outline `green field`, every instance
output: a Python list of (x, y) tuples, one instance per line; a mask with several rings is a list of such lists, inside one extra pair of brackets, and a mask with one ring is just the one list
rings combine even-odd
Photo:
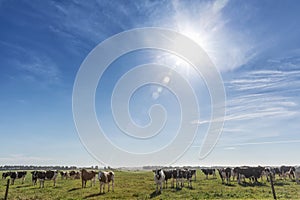
[[(105, 194), (99, 194), (99, 181), (96, 182), (96, 186), (90, 187), (90, 182), (87, 183), (87, 188), (81, 188), (81, 180), (61, 180), (60, 175), (58, 177), (56, 187), (53, 186), (53, 181), (45, 181), (45, 188), (39, 188), (40, 185), (32, 186), (31, 181), (31, 174), (27, 175), (25, 183), (22, 185), (18, 179), (15, 181), (15, 185), (10, 186), (9, 191), (8, 199), (20, 199), (24, 200), (35, 199), (45, 200), (54, 199), (273, 199), (270, 184), (264, 180), (258, 185), (244, 184), (246, 185), (238, 185), (235, 180), (230, 186), (222, 185), (219, 175), (217, 178), (209, 177), (208, 181), (200, 171), (197, 171), (197, 181), (193, 181), (193, 190), (186, 187), (180, 190), (177, 190), (173, 188), (164, 189), (162, 193), (158, 195), (155, 195), (155, 185), (153, 179), (153, 173), (148, 171), (139, 171), (135, 172), (121, 171), (115, 171), (115, 192), (107, 192), (107, 185)], [(297, 185), (294, 181), (288, 180), (281, 180), (277, 179), (275, 182), (275, 188), (278, 199), (300, 199), (300, 185)], [(6, 180), (0, 180), (0, 199), (4, 197), (6, 182)]]

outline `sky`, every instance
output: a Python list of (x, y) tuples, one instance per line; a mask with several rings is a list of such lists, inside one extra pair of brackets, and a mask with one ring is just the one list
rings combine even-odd
[[(188, 81), (193, 88), (198, 101), (200, 117), (194, 119), (190, 126), (197, 127), (198, 131), (189, 147), (173, 165), (211, 166), (216, 165), (299, 165), (300, 135), (299, 131), (300, 125), (300, 3), (296, 0), (254, 0), (250, 1), (228, 0), (204, 1), (157, 1), (153, 0), (137, 1), (130, 0), (125, 2), (120, 0), (104, 1), (76, 1), (0, 0), (0, 135), (1, 139), (0, 152), (0, 165), (72, 165), (81, 166), (102, 165), (120, 166), (115, 160), (123, 158), (112, 155), (107, 149), (101, 148), (101, 141), (94, 141), (101, 153), (110, 155), (110, 160), (98, 161), (81, 139), (82, 135), (77, 131), (73, 116), (72, 103), (74, 84), (81, 65), (88, 55), (97, 45), (116, 34), (136, 28), (155, 27), (164, 28), (175, 31), (188, 37), (200, 46), (206, 53), (220, 74), (223, 82), (226, 96), (226, 115), (220, 137), (212, 151), (203, 159), (199, 159), (199, 153), (211, 121), (211, 105), (210, 94), (203, 78), (199, 77), (191, 65), (176, 55), (155, 49), (147, 49), (131, 52), (116, 59), (107, 69), (99, 82), (95, 96), (95, 108), (98, 121), (110, 142), (126, 151), (146, 153), (163, 148), (173, 140), (181, 121), (180, 101), (171, 89), (155, 84), (148, 84), (135, 90), (128, 103), (129, 115), (136, 125), (143, 127), (152, 122), (148, 115), (150, 106), (161, 104), (165, 110), (166, 123), (157, 138), (133, 141), (116, 126), (111, 106), (112, 93), (119, 79), (125, 74), (139, 65), (154, 63), (165, 65)], [(133, 165), (147, 165), (158, 164), (150, 160)], [(141, 72), (133, 82), (150, 74)], [(124, 159), (122, 165), (130, 166), (134, 163)], [(120, 95), (117, 99), (122, 100), (125, 96)]]

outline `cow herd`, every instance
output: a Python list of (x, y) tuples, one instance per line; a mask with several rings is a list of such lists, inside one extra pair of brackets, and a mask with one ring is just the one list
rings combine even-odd
[[(216, 173), (217, 171), (223, 183), (229, 185), (231, 180), (234, 181), (236, 180), (238, 184), (246, 183), (247, 178), (252, 184), (259, 183), (258, 180), (266, 177), (266, 180), (269, 181), (271, 176), (274, 181), (277, 174), (281, 179), (286, 179), (288, 176), (291, 180), (295, 180), (299, 185), (300, 181), (300, 166), (265, 167), (260, 166), (256, 167), (244, 166), (239, 167), (211, 168), (200, 168), (207, 180), (209, 175), (216, 178)], [(176, 181), (176, 187), (177, 189), (184, 186), (184, 181), (187, 181), (188, 187), (192, 189), (192, 177), (194, 176), (196, 181), (196, 170), (192, 169), (182, 168), (177, 169), (159, 169), (153, 170), (154, 174), (154, 181), (156, 185), (156, 193), (161, 192), (163, 187), (167, 188), (167, 183), (169, 179), (172, 179), (172, 183), (171, 187), (175, 188), (174, 187), (174, 181)]]
[[(276, 176), (282, 179), (288, 179), (295, 180), (299, 185), (300, 173), (300, 166), (265, 167), (259, 166), (255, 167), (245, 166), (240, 167), (210, 168), (200, 168), (207, 180), (209, 176), (216, 178), (216, 171), (219, 175), (223, 184), (229, 185), (231, 181), (235, 181), (239, 184), (247, 183), (246, 180), (247, 178), (251, 184), (257, 183), (265, 177), (268, 182), (271, 178), (275, 181)], [(32, 183), (35, 186), (39, 180), (39, 187), (43, 189), (45, 180), (52, 180), (55, 187), (58, 175), (59, 173), (62, 179), (82, 179), (82, 188), (86, 187), (87, 181), (91, 181), (91, 186), (95, 185), (96, 181), (96, 176), (100, 184), (100, 193), (104, 193), (106, 183), (108, 186), (108, 191), (110, 191), (110, 183), (112, 187), (112, 191), (114, 191), (114, 179), (115, 175), (113, 171), (89, 171), (85, 169), (78, 171), (69, 171), (69, 172), (53, 170), (41, 171), (31, 171)], [(161, 192), (163, 189), (168, 187), (168, 181), (169, 181), (171, 188), (182, 189), (186, 184), (188, 188), (192, 188), (192, 181), (196, 181), (196, 170), (189, 168), (173, 168), (171, 169), (159, 169), (153, 170), (154, 176), (154, 180), (156, 187), (156, 193)], [(20, 179), (22, 184), (24, 183), (27, 172), (25, 171), (18, 171), (14, 172), (2, 172), (2, 179), (10, 177), (12, 186), (15, 182), (15, 179)]]
[[(108, 184), (108, 192), (110, 189), (110, 183), (112, 183), (112, 191), (114, 191), (114, 172), (110, 171), (109, 172), (103, 171), (95, 172), (97, 171), (88, 171), (85, 169), (80, 170), (82, 171), (72, 171), (68, 172), (62, 171), (58, 172), (57, 170), (49, 170), (31, 171), (32, 183), (34, 186), (38, 183), (36, 182), (39, 181), (39, 186), (40, 188), (44, 188), (44, 182), (47, 180), (52, 180), (55, 187), (56, 183), (56, 182), (58, 174), (62, 175), (61, 176), (61, 179), (81, 179), (82, 181), (82, 188), (86, 187), (86, 185), (87, 181), (91, 181), (91, 186), (95, 185), (96, 181), (96, 176), (98, 173), (98, 179), (100, 183), (100, 193), (104, 193), (105, 188), (105, 184)], [(5, 179), (9, 177), (11, 180), (11, 185), (14, 185), (15, 179), (21, 179), (21, 181), (22, 185), (24, 183), (27, 172), (25, 171), (19, 171), (15, 172), (3, 172), (2, 175), (2, 179)]]

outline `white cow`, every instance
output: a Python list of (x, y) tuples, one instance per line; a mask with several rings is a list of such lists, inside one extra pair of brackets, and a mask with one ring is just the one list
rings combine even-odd
[(162, 169), (155, 169), (157, 170), (153, 170), (154, 174), (154, 180), (156, 184), (156, 193), (158, 193), (158, 185), (160, 188), (160, 192), (162, 191), (162, 187), (165, 180), (165, 175)]
[(296, 166), (295, 169), (295, 179), (298, 185), (300, 182), (299, 183), (300, 174), (300, 166)]

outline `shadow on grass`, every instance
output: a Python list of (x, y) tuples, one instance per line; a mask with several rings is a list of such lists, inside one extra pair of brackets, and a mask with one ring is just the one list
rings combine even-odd
[(155, 197), (160, 195), (161, 194), (160, 190), (157, 194), (156, 191), (155, 191), (150, 194), (150, 198), (155, 198)]
[(290, 185), (290, 183), (286, 182), (274, 182), (273, 185), (276, 186), (281, 186)]
[(77, 190), (81, 189), (81, 187), (77, 187), (79, 188), (73, 188), (68, 190), (68, 192), (76, 191)]
[(263, 186), (267, 186), (266, 185), (265, 183), (257, 182), (251, 183), (247, 182), (246, 182), (239, 183), (240, 186), (247, 187)]
[(228, 183), (223, 183), (223, 185), (230, 187), (235, 187), (235, 185), (231, 183), (226, 184)]
[(31, 187), (33, 185), (18, 185), (20, 186), (16, 186), (16, 188), (22, 188)]
[(94, 193), (96, 194), (92, 194), (84, 197), (83, 199), (87, 199), (90, 198), (104, 195), (106, 193)]

